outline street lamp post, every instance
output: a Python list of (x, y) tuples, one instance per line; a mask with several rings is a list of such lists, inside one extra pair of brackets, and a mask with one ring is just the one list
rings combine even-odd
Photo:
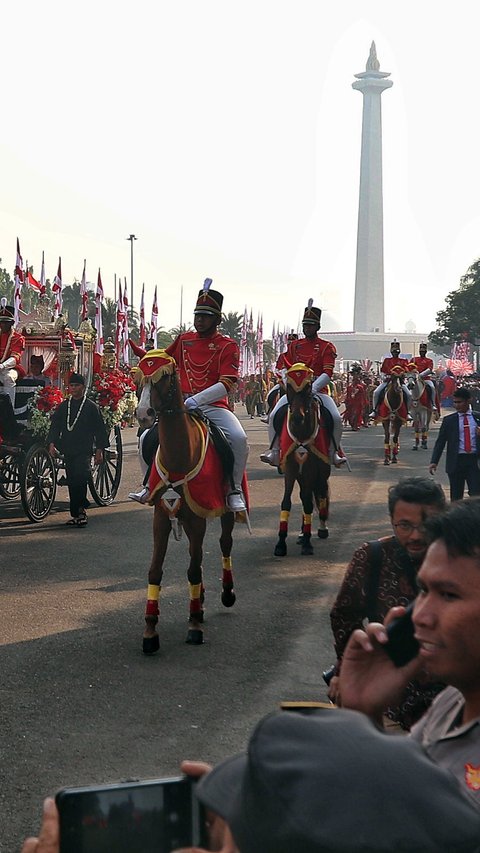
[(131, 244), (131, 293), (130, 312), (130, 316), (133, 321), (133, 242), (138, 239), (134, 234), (130, 234), (128, 238), (126, 238)]

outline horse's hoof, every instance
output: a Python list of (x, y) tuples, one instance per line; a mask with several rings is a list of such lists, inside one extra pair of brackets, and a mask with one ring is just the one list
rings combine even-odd
[(233, 590), (224, 589), (222, 592), (221, 599), (223, 605), (228, 608), (233, 606), (236, 600), (236, 596)]
[(426, 442), (422, 442), (422, 449), (428, 449), (427, 443)]
[(384, 465), (386, 466), (390, 465), (390, 460), (386, 458), (384, 460)]
[(323, 539), (324, 539), (328, 538), (329, 534), (329, 532), (328, 528), (319, 528), (318, 531), (318, 538)]
[(311, 544), (307, 543), (302, 546), (301, 551), (301, 555), (304, 556), (310, 556), (314, 554), (314, 550)]
[(187, 644), (200, 645), (204, 643), (203, 632), (201, 629), (194, 629), (192, 628), (188, 630), (186, 641)]
[(151, 655), (155, 653), (159, 650), (159, 635), (155, 635), (151, 637), (143, 637), (143, 653), (147, 655)]
[(397, 460), (398, 461), (396, 456), (393, 456), (392, 461), (391, 459), (392, 463), (393, 464), (397, 464)]
[(418, 450), (418, 446), (416, 445), (415, 445), (412, 447), (412, 451), (416, 451)]
[(287, 552), (287, 547), (285, 543), (277, 543), (277, 544), (274, 551), (274, 555), (277, 556), (282, 556), (280, 557), (286, 556)]

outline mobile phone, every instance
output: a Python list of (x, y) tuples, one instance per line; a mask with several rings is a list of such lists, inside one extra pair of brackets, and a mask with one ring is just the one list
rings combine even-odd
[(57, 793), (56, 799), (60, 820), (60, 853), (168, 853), (177, 848), (191, 846), (207, 846), (205, 814), (202, 805), (195, 795), (195, 779), (183, 776), (153, 780), (135, 781), (92, 787), (64, 788)]
[(412, 617), (414, 602), (410, 602), (404, 614), (391, 622), (386, 628), (386, 632), (388, 637), (388, 641), (384, 648), (393, 662), (398, 667), (403, 666), (417, 656), (420, 648), (418, 641), (414, 638), (414, 628)]

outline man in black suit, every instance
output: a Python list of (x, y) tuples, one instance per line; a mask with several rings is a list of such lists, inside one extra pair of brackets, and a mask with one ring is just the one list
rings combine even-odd
[(471, 408), (471, 394), (468, 388), (462, 387), (456, 389), (453, 396), (453, 402), (456, 412), (444, 418), (433, 450), (429, 469), (430, 473), (434, 474), (446, 443), (446, 471), (450, 484), (450, 496), (452, 502), (463, 498), (466, 482), (469, 496), (480, 495), (480, 472), (478, 464), (480, 452), (480, 412), (473, 412)]

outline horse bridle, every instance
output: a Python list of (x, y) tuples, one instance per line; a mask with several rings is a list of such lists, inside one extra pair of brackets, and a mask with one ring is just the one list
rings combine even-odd
[[(308, 400), (305, 404), (304, 409), (304, 419), (311, 416), (312, 404), (314, 409), (313, 416), (314, 422), (314, 426), (312, 434), (307, 439), (301, 440), (290, 431), (289, 418), (287, 418), (287, 430), (290, 437), (297, 443), (299, 447), (303, 446), (307, 448), (309, 444), (312, 444), (315, 440), (319, 431), (320, 423), (319, 409), (320, 403), (316, 399), (313, 393), (311, 393)], [(289, 414), (292, 415), (292, 403), (288, 403)]]
[[(157, 415), (168, 416), (177, 415), (181, 410), (173, 404), (176, 402), (177, 384), (177, 376), (176, 372), (170, 373), (170, 380), (168, 389), (165, 395), (161, 397), (157, 390), (156, 394), (159, 401), (158, 406), (153, 406)], [(152, 383), (153, 388), (160, 383)]]

